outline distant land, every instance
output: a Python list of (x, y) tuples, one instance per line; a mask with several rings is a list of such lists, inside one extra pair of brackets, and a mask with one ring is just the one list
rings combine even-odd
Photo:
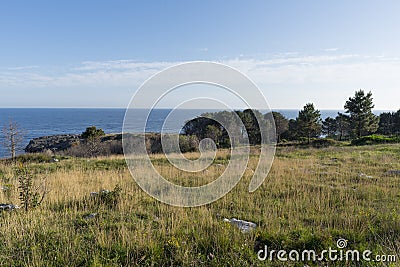
[[(126, 109), (120, 108), (0, 108), (0, 127), (2, 128), (11, 119), (15, 122), (25, 131), (23, 147), (27, 145), (31, 139), (44, 136), (67, 134), (80, 134), (89, 126), (93, 125), (104, 130), (107, 133), (121, 133)], [(174, 119), (164, 126), (164, 130), (171, 133), (179, 131), (183, 125), (183, 122), (210, 110), (208, 109), (183, 109), (181, 110), (176, 110)], [(154, 109), (150, 115), (146, 125), (146, 132), (160, 132), (164, 122), (171, 110), (172, 109)], [(141, 128), (145, 121), (148, 110), (144, 109), (136, 109), (137, 115), (131, 125), (135, 132), (143, 132), (143, 128)], [(279, 112), (289, 119), (294, 119), (298, 114), (298, 110), (292, 109), (277, 109), (273, 111)], [(322, 119), (329, 117), (335, 117), (338, 112), (343, 112), (343, 110), (321, 110), (321, 115)], [(4, 146), (0, 145), (0, 158), (7, 156)], [(374, 113), (378, 115), (385, 110), (375, 110)], [(2, 140), (0, 136), (0, 144)], [(19, 153), (23, 152), (20, 149)]]

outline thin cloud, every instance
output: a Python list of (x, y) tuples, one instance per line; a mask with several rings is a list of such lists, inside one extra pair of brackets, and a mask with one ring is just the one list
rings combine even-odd
[(109, 70), (122, 71), (138, 71), (155, 69), (156, 70), (164, 68), (170, 65), (170, 62), (140, 62), (132, 60), (114, 60), (112, 61), (87, 61), (83, 62), (78, 66), (72, 68), (72, 70), (81, 71)]
[[(315, 101), (320, 107), (332, 108), (332, 103), (340, 107), (344, 97), (355, 90), (362, 88), (380, 90), (375, 93), (377, 100), (377, 108), (394, 109), (398, 108), (395, 101), (399, 96), (400, 81), (397, 76), (400, 71), (400, 59), (381, 56), (376, 57), (353, 54), (333, 55), (302, 55), (295, 53), (271, 56), (263, 59), (258, 59), (241, 57), (233, 59), (225, 59), (220, 62), (236, 68), (249, 76), (266, 93), (272, 106), (279, 108), (298, 108), (307, 101)], [(19, 90), (36, 89), (41, 91), (50, 90), (56, 90), (60, 96), (71, 97), (67, 91), (76, 91), (95, 90), (95, 92), (107, 92), (111, 89), (133, 91), (147, 79), (156, 73), (168, 67), (181, 63), (176, 61), (166, 62), (140, 62), (133, 60), (115, 60), (113, 61), (86, 61), (69, 68), (58, 67), (56, 73), (47, 69), (26, 68), (22, 71), (16, 70), (0, 71), (0, 88), (15, 88)], [(126, 95), (119, 100), (123, 107), (126, 103)]]
[(334, 52), (339, 50), (339, 48), (327, 48), (325, 49), (324, 50), (324, 51), (329, 52)]
[[(392, 60), (385, 57), (372, 57), (353, 54), (331, 56), (327, 55), (315, 56), (297, 56), (275, 57), (267, 59), (251, 59), (241, 58), (222, 60), (219, 62), (236, 68), (249, 75), (255, 77), (266, 75), (263, 79), (266, 82), (271, 81), (285, 83), (289, 83), (303, 81), (303, 82), (319, 80), (334, 81), (338, 77), (346, 76), (348, 81), (361, 67), (367, 74), (374, 74), (366, 70), (371, 69), (375, 70), (377, 65), (381, 70), (376, 73), (387, 78), (385, 73), (393, 73), (391, 70), (400, 66), (400, 62), (395, 59)], [(60, 87), (86, 85), (103, 87), (108, 86), (128, 86), (134, 83), (141, 83), (157, 72), (181, 62), (139, 62), (132, 60), (117, 60), (113, 61), (86, 61), (69, 69), (65, 69), (51, 75), (46, 73), (46, 70), (41, 71), (29, 72), (27, 68), (24, 73), (10, 71), (0, 72), (0, 84), (5, 84), (16, 86), (49, 87)], [(362, 78), (365, 79), (370, 79), (370, 75)]]
[(24, 66), (10, 67), (6, 69), (10, 71), (26, 70), (35, 69), (39, 68), (39, 66), (34, 65), (30, 65), (28, 66)]

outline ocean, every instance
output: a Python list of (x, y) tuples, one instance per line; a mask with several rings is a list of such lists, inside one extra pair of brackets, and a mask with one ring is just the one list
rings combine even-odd
[[(88, 126), (95, 126), (102, 129), (107, 133), (121, 133), (125, 113), (125, 109), (91, 108), (0, 108), (0, 130), (11, 120), (18, 124), (19, 128), (23, 130), (24, 134), (24, 140), (22, 145), (23, 149), (29, 142), (33, 138), (44, 136), (62, 134), (78, 134), (83, 132)], [(193, 118), (203, 113), (208, 110), (193, 109), (191, 110), (174, 110), (175, 115), (174, 120), (169, 122), (166, 128), (164, 128), (166, 132), (179, 132), (187, 118)], [(164, 122), (171, 110), (169, 109), (156, 109), (151, 112), (146, 125), (146, 132), (160, 132)], [(134, 118), (131, 122), (130, 126), (137, 132), (143, 132), (142, 126), (144, 124), (148, 110), (143, 109), (138, 109), (134, 111)], [(276, 110), (288, 118), (294, 118), (298, 115), (298, 110)], [(6, 157), (8, 154), (3, 144), (4, 139), (2, 133), (0, 133), (0, 158)], [(338, 111), (334, 110), (321, 110), (321, 114), (322, 118), (331, 117), (335, 117)], [(19, 153), (24, 152), (20, 148)]]

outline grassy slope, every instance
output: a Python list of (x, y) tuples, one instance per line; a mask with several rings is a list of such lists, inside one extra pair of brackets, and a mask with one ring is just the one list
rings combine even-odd
[[(248, 170), (238, 185), (225, 197), (211, 204), (196, 208), (176, 208), (158, 202), (138, 188), (125, 166), (123, 158), (83, 159), (64, 159), (57, 163), (24, 163), (37, 175), (37, 179), (46, 178), (51, 190), (41, 207), (26, 213), (22, 211), (0, 213), (0, 266), (123, 266), (128, 265), (173, 266), (264, 266), (268, 263), (258, 261), (254, 248), (255, 244), (266, 244), (272, 249), (313, 249), (320, 250), (334, 247), (338, 238), (348, 239), (349, 248), (369, 249), (377, 253), (400, 255), (400, 177), (383, 175), (387, 170), (400, 169), (400, 144), (358, 147), (338, 147), (323, 149), (309, 149), (279, 148), (271, 172), (261, 188), (250, 195), (247, 190), (252, 171)], [(212, 167), (200, 175), (191, 174), (182, 182), (182, 173), (172, 167), (160, 156), (154, 156), (154, 163), (159, 170), (173, 181), (180, 181), (184, 185), (197, 185), (214, 179), (224, 169), (220, 165)], [(18, 203), (17, 180), (14, 176), (15, 166), (0, 163), (1, 185), (14, 184), (10, 196), (0, 192), (0, 203), (12, 202)], [(113, 207), (103, 203), (95, 203), (88, 198), (89, 193), (104, 188), (112, 189), (118, 184), (123, 188), (118, 205)], [(222, 221), (223, 217), (234, 217), (256, 222), (259, 227), (250, 234), (243, 234), (237, 229)], [(218, 164), (228, 164), (227, 152), (221, 152), (218, 158)], [(82, 216), (95, 212), (99, 214), (95, 219), (85, 220)], [(254, 154), (248, 167), (254, 168), (257, 158)], [(322, 263), (307, 263), (312, 266), (322, 266)], [(282, 266), (279, 261), (268, 265)], [(340, 266), (344, 263), (335, 263), (329, 266)], [(371, 262), (359, 266), (374, 266)], [(300, 262), (291, 266), (304, 266)], [(143, 171), (137, 175), (147, 175)]]

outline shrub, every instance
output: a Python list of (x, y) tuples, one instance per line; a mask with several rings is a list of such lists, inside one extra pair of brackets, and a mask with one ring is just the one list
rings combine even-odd
[(122, 189), (119, 185), (116, 185), (112, 191), (104, 190), (104, 189), (99, 191), (98, 194), (95, 194), (92, 199), (94, 204), (100, 205), (104, 205), (110, 208), (115, 208), (115, 207), (118, 203), (119, 202)]
[(400, 143), (400, 137), (392, 136), (393, 137), (388, 136), (378, 135), (370, 135), (368, 136), (364, 136), (357, 139), (352, 140), (351, 145), (357, 146), (364, 145), (380, 144), (391, 143)]
[(85, 132), (82, 133), (82, 137), (85, 139), (87, 139), (98, 138), (105, 135), (105, 133), (102, 129), (98, 129), (94, 126), (92, 126), (87, 128), (86, 128)]
[(22, 163), (37, 163), (50, 162), (52, 161), (52, 157), (50, 155), (43, 153), (34, 153), (32, 154), (24, 154), (17, 156), (16, 161)]
[(43, 182), (40, 186), (35, 186), (33, 182), (33, 175), (23, 168), (20, 168), (17, 172), (19, 176), (18, 178), (19, 184), (18, 188), (19, 190), (19, 198), (23, 207), (26, 212), (31, 208), (34, 208), (40, 205), (48, 192), (46, 187), (45, 180)]
[(338, 143), (334, 140), (329, 138), (325, 138), (323, 139), (316, 139), (312, 140), (311, 145), (314, 147), (318, 148), (322, 148), (336, 145)]
[(197, 137), (193, 135), (180, 135), (179, 138), (179, 143), (180, 149), (182, 153), (198, 151), (199, 141)]

